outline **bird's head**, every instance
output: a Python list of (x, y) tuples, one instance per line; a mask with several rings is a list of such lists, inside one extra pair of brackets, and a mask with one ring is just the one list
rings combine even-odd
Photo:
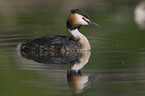
[(78, 29), (82, 26), (80, 25), (91, 25), (97, 27), (102, 27), (100, 25), (95, 23), (91, 21), (89, 16), (85, 13), (81, 11), (78, 9), (73, 9), (75, 10), (71, 10), (71, 13), (69, 17), (68, 18), (67, 23), (67, 27), (71, 30)]

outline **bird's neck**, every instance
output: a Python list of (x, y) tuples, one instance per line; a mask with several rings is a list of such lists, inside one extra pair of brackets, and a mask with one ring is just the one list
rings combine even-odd
[(76, 29), (70, 30), (68, 27), (68, 32), (69, 32), (71, 37), (76, 41), (80, 42), (82, 46), (81, 50), (91, 50), (91, 47), (89, 42), (87, 38), (81, 33), (80, 33), (78, 29)]
[(80, 50), (81, 55), (81, 59), (80, 57), (79, 62), (74, 62), (74, 64), (72, 63), (71, 67), (70, 65), (70, 70), (76, 70), (77, 71), (82, 69), (88, 62), (91, 55), (91, 51), (86, 50), (82, 50), (81, 52)]

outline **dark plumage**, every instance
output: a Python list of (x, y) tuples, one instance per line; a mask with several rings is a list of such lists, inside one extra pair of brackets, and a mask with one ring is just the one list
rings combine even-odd
[(77, 13), (89, 19), (90, 19), (89, 15), (84, 12), (83, 12), (78, 9), (75, 9), (71, 10), (71, 13)]
[(58, 51), (69, 50), (67, 49), (72, 50), (76, 50), (81, 48), (81, 44), (78, 42), (76, 42), (70, 38), (66, 36), (61, 36), (56, 35), (52, 36), (46, 36), (32, 40), (28, 40), (22, 43), (21, 48), (22, 51), (47, 51), (51, 50), (52, 51), (56, 51), (56, 52)]
[(39, 63), (50, 64), (74, 64), (75, 62), (79, 62), (79, 60), (82, 56), (82, 53), (73, 51), (71, 52), (62, 52), (57, 50), (53, 51), (55, 50), (48, 50), (45, 48), (40, 48), (39, 50), (39, 47), (33, 50), (28, 50), (32, 48), (28, 48), (27, 50), (26, 46), (23, 50), (20, 50), (21, 56), (29, 60), (31, 60), (35, 61)]

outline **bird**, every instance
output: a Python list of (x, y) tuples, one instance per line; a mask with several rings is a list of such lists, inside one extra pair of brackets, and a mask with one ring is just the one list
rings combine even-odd
[(135, 22), (139, 25), (140, 29), (143, 29), (144, 31), (145, 27), (145, 1), (140, 2), (136, 7), (135, 10)]
[(69, 36), (52, 35), (46, 36), (45, 36), (31, 40), (27, 40), (21, 43), (21, 51), (29, 52), (32, 51), (37, 51), (46, 52), (44, 51), (50, 52), (54, 51), (55, 52), (65, 52), (69, 50), (91, 50), (91, 46), (88, 39), (80, 32), (79, 31), (80, 27), (83, 25), (91, 25), (99, 28), (101, 27), (100, 25), (95, 23), (90, 20), (90, 18), (87, 13), (84, 12), (78, 9), (73, 9), (72, 8), (71, 13), (68, 18), (66, 23), (66, 27), (69, 34)]

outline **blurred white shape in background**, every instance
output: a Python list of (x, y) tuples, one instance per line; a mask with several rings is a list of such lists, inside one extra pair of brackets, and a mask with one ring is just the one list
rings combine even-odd
[(141, 1), (143, 2), (139, 3), (135, 9), (135, 20), (137, 24), (138, 24), (141, 29), (145, 29), (145, 1)]

